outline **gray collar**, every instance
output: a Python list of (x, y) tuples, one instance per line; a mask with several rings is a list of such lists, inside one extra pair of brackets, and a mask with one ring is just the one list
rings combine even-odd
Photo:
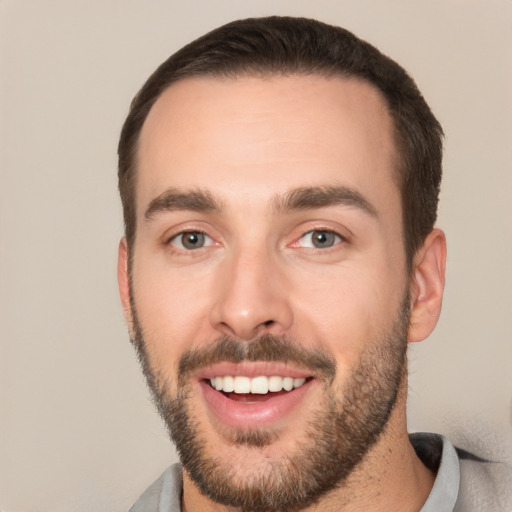
[(435, 434), (419, 433), (410, 435), (410, 439), (418, 455), (427, 467), (434, 470), (436, 466), (438, 467), (435, 481), (427, 500), (423, 506), (420, 512), (453, 512), (459, 492), (460, 476), (459, 458), (455, 449), (446, 437)]

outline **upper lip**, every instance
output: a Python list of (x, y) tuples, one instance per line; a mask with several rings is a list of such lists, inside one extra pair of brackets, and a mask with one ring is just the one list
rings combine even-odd
[(225, 362), (217, 363), (213, 365), (202, 368), (195, 373), (194, 377), (200, 380), (226, 376), (246, 376), (252, 378), (260, 376), (276, 376), (298, 378), (306, 378), (312, 376), (311, 372), (297, 367), (288, 366), (286, 363), (280, 362), (245, 362), (239, 363)]

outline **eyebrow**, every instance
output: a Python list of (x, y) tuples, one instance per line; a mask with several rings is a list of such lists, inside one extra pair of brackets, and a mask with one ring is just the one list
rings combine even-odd
[(376, 208), (355, 189), (347, 186), (316, 186), (314, 187), (302, 187), (291, 191), (280, 197), (276, 197), (274, 201), (275, 208), (279, 211), (287, 211), (313, 209), (340, 205), (354, 207), (359, 209), (373, 217), (378, 218), (378, 213)]
[(146, 220), (151, 220), (157, 214), (169, 211), (184, 210), (189, 210), (199, 212), (221, 212), (221, 206), (209, 192), (201, 189), (185, 190), (181, 190), (170, 188), (151, 201), (146, 210), (144, 216)]
[[(306, 210), (341, 205), (355, 207), (359, 209), (373, 217), (378, 218), (378, 213), (375, 207), (356, 190), (350, 187), (342, 186), (315, 186), (313, 187), (303, 187), (291, 190), (283, 195), (277, 195), (273, 201), (274, 209), (280, 212), (288, 212), (296, 210)], [(187, 210), (199, 212), (209, 212), (220, 213), (222, 209), (221, 205), (209, 191), (200, 189), (184, 190), (172, 188), (165, 191), (154, 199), (150, 203), (144, 214), (146, 220), (151, 220), (155, 215), (169, 211)]]

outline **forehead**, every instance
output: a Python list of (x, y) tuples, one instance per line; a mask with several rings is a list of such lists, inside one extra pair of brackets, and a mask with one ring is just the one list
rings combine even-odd
[(284, 193), (292, 186), (331, 185), (335, 182), (358, 189), (371, 185), (389, 188), (393, 181), (394, 158), (393, 125), (381, 93), (373, 86), (359, 79), (339, 77), (328, 78), (315, 75), (276, 76), (266, 77), (243, 76), (238, 78), (220, 79), (207, 77), (189, 78), (173, 84), (158, 99), (146, 119), (139, 139), (137, 193), (138, 210), (169, 187), (207, 188), (222, 196), (227, 191), (237, 191), (247, 199), (266, 193)]

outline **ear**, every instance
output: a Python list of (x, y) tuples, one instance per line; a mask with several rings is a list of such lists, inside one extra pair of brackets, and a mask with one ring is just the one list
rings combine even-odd
[(119, 246), (117, 272), (118, 284), (120, 296), (125, 318), (129, 328), (130, 334), (132, 334), (133, 326), (133, 320), (130, 299), (130, 282), (128, 269), (129, 257), (129, 251), (125, 236), (120, 241)]
[(426, 238), (423, 245), (417, 252), (414, 258), (412, 276), (410, 288), (411, 316), (408, 337), (410, 342), (422, 341), (430, 335), (437, 323), (440, 316), (445, 280), (446, 255), (447, 251), (445, 234), (439, 229), (434, 229)]

